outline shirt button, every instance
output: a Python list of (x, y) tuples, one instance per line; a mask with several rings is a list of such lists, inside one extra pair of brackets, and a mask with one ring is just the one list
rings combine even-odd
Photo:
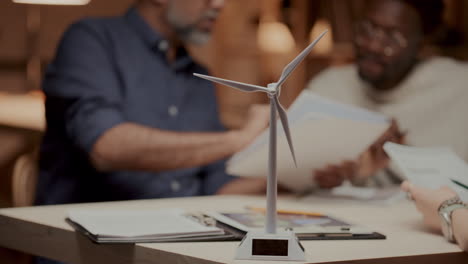
[(165, 40), (163, 40), (159, 42), (158, 47), (159, 50), (164, 52), (167, 51), (167, 50), (169, 46), (168, 42)]
[(170, 187), (173, 192), (176, 192), (180, 190), (181, 186), (179, 182), (175, 180), (171, 182)]
[(174, 117), (178, 115), (178, 108), (176, 106), (172, 105), (168, 108), (168, 112), (171, 117)]

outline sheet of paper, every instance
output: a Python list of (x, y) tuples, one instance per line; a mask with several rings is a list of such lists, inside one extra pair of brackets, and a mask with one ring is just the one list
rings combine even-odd
[[(336, 103), (308, 93), (303, 93), (288, 112), (290, 123), (293, 144), (295, 149), (298, 168), (295, 167), (282, 129), (278, 127), (277, 150), (277, 167), (278, 181), (283, 185), (297, 192), (301, 192), (313, 187), (312, 172), (329, 164), (336, 164), (346, 160), (354, 160), (374, 142), (389, 126), (388, 119), (384, 116), (361, 109)], [(268, 143), (268, 131), (265, 131), (247, 148), (233, 156), (228, 162), (227, 171), (234, 175), (253, 177), (267, 177)]]
[[(346, 181), (341, 186), (333, 188), (329, 190), (325, 189), (316, 190), (311, 194), (309, 195), (310, 199), (318, 198), (323, 198), (336, 200), (340, 200), (344, 202), (357, 202), (361, 203), (363, 202), (386, 205), (391, 204), (405, 197), (404, 193), (401, 190), (398, 186), (392, 187), (383, 188), (373, 187), (360, 187), (354, 186), (350, 183)], [(307, 197), (303, 199), (308, 199)]]
[(386, 123), (390, 120), (384, 115), (354, 106), (341, 103), (332, 100), (315, 94), (314, 93), (305, 91), (306, 92), (301, 93), (288, 110), (288, 117), (291, 123), (298, 120), (311, 113), (321, 114), (326, 116), (330, 116), (338, 118), (358, 121), (362, 121), (370, 123), (377, 123), (379, 124)]
[[(337, 230), (341, 227), (346, 226), (347, 228), (350, 224), (329, 216), (323, 215), (317, 216), (293, 214), (285, 214), (279, 213), (277, 216), (278, 229), (292, 228), (295, 233), (324, 233), (329, 232), (333, 227)], [(244, 212), (208, 212), (207, 214), (216, 219), (224, 223), (244, 231), (251, 231), (262, 230), (264, 227), (265, 219), (265, 215), (260, 213)]]
[(441, 147), (429, 147), (427, 148), (406, 146), (388, 142), (384, 145), (384, 149), (405, 177), (412, 182), (417, 185), (428, 188), (435, 189), (445, 185), (454, 189), (464, 201), (468, 201), (468, 190), (453, 182), (454, 179), (468, 187), (468, 165), (449, 148)]
[[(322, 215), (311, 215), (282, 213), (278, 213), (277, 218), (278, 229), (291, 228), (299, 237), (299, 238), (314, 234), (344, 234), (348, 233), (359, 234), (371, 234), (374, 232), (367, 228), (348, 223), (332, 216)], [(248, 212), (208, 212), (207, 214), (219, 221), (228, 225), (244, 231), (255, 231), (264, 229), (265, 218), (264, 214)]]
[(216, 227), (203, 225), (189, 218), (184, 215), (184, 210), (180, 209), (169, 209), (149, 211), (149, 210), (142, 211), (130, 210), (86, 210), (81, 209), (69, 211), (69, 218), (74, 222), (79, 224), (93, 234), (97, 235), (115, 237), (133, 237), (152, 236), (159, 235), (164, 236), (169, 235), (199, 233), (206, 233), (217, 232), (222, 233), (222, 230)]

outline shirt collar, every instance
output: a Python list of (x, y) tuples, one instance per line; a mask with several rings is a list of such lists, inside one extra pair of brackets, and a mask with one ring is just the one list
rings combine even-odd
[[(142, 39), (149, 48), (157, 52), (161, 53), (165, 55), (168, 47), (168, 41), (165, 39), (147, 23), (139, 13), (135, 7), (133, 7), (128, 10), (126, 17), (127, 21)], [(190, 66), (194, 63), (194, 62), (184, 47), (181, 47), (177, 52), (177, 56), (176, 60), (172, 66), (176, 70), (181, 70)]]
[(131, 7), (126, 14), (126, 18), (128, 22), (137, 33), (149, 47), (154, 48), (159, 46), (161, 42), (166, 41), (159, 33), (152, 29), (139, 13), (135, 7)]
[(381, 91), (373, 89), (370, 85), (366, 85), (364, 90), (367, 96), (372, 100), (378, 103), (388, 103), (397, 101), (410, 95), (411, 94), (420, 93), (420, 89), (427, 89), (427, 87), (431, 87), (434, 83), (438, 83), (440, 76), (437, 71), (434, 71), (435, 65), (439, 65), (441, 61), (445, 61), (439, 57), (433, 57), (420, 62), (419, 62), (406, 77), (402, 82), (392, 89), (387, 91)]

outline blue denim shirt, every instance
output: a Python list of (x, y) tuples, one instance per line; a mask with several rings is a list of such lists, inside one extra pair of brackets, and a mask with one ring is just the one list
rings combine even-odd
[(206, 73), (205, 69), (193, 61), (184, 48), (179, 49), (174, 63), (169, 64), (166, 58), (167, 42), (145, 22), (133, 7), (124, 17), (102, 18), (88, 18), (75, 23), (65, 34), (58, 48), (56, 57), (47, 70), (43, 86), (46, 97), (47, 130), (41, 147), (40, 170), (36, 200), (36, 204), (50, 204), (173, 197), (213, 194), (219, 187), (233, 178), (225, 173), (225, 162), (221, 161), (207, 166), (154, 173), (139, 171), (119, 171), (104, 173), (95, 170), (89, 160), (89, 154), (96, 140), (107, 130), (123, 122), (131, 122), (164, 130), (179, 131), (219, 131), (224, 130), (219, 121), (214, 87), (209, 82), (192, 76), (194, 72)]

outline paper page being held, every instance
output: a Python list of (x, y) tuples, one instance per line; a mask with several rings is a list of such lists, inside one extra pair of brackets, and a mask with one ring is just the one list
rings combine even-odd
[[(355, 160), (389, 128), (389, 119), (382, 115), (358, 108), (338, 103), (311, 93), (302, 93), (288, 111), (294, 148), (296, 152), (297, 168), (289, 154), (288, 146), (284, 136), (279, 133), (278, 138), (278, 153), (277, 164), (278, 180), (280, 184), (296, 192), (302, 192), (314, 186), (312, 174), (314, 170), (322, 168), (329, 164), (336, 164), (346, 160)], [(265, 131), (250, 146), (235, 155), (228, 163), (227, 171), (234, 175), (253, 177), (266, 177), (267, 173), (268, 143), (268, 135)]]
[(416, 185), (427, 188), (436, 189), (443, 186), (447, 186), (455, 190), (462, 200), (468, 201), (468, 189), (462, 186), (468, 186), (468, 165), (449, 148), (443, 147), (411, 147), (388, 142), (384, 145), (384, 149), (400, 170), (407, 179)]

